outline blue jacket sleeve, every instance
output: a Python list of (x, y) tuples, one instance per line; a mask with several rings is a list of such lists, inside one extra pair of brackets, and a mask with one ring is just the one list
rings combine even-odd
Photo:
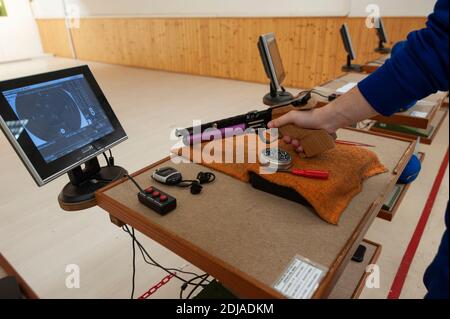
[(448, 76), (449, 70), (449, 0), (438, 0), (434, 8), (434, 12), (427, 19), (426, 28), (409, 33), (407, 39), (393, 56), (385, 62), (383, 66), (359, 83), (358, 87), (365, 98), (378, 113), (389, 116), (413, 101), (421, 99), (439, 90), (446, 92), (449, 88), (449, 80)]

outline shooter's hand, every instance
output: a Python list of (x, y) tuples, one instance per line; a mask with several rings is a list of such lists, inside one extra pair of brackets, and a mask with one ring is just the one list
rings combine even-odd
[[(268, 123), (268, 128), (279, 128), (288, 124), (293, 124), (297, 126), (302, 128), (315, 129), (322, 129), (318, 120), (316, 116), (317, 114), (317, 110), (311, 110), (309, 111), (291, 111)], [(299, 153), (304, 151), (299, 140), (287, 135), (283, 136), (283, 141), (288, 144), (292, 144), (298, 154)], [(335, 131), (327, 131), (334, 137), (332, 138), (336, 139)]]
[[(357, 87), (355, 88), (323, 107), (307, 111), (291, 111), (268, 123), (268, 128), (278, 128), (288, 124), (293, 124), (301, 128), (314, 129), (323, 129), (336, 138), (336, 129), (354, 124), (360, 121), (371, 117), (378, 114), (366, 100)], [(290, 143), (296, 148), (297, 152), (303, 152), (299, 141), (288, 136), (284, 136), (283, 139), (286, 143)]]

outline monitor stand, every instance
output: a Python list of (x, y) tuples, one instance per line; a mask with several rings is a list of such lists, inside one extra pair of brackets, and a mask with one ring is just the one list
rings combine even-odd
[(273, 84), (271, 82), (270, 87), (270, 93), (267, 93), (263, 98), (263, 102), (265, 105), (272, 106), (286, 102), (293, 100), (294, 98), (292, 94), (286, 91), (277, 91), (277, 90)]
[(63, 188), (58, 197), (58, 201), (62, 209), (69, 211), (74, 211), (81, 210), (92, 207), (96, 205), (95, 192), (106, 185), (123, 177), (128, 172), (120, 166), (109, 166), (101, 167), (97, 158), (96, 157), (92, 159), (68, 172), (70, 182)]
[(347, 64), (343, 66), (342, 67), (342, 71), (345, 72), (358, 72), (358, 73), (362, 72), (362, 66), (358, 64), (352, 64), (351, 62), (351, 58), (349, 54), (347, 57)]
[(379, 41), (379, 45), (376, 49), (375, 47), (375, 52), (377, 52), (383, 54), (387, 54), (391, 53), (391, 49), (389, 48), (384, 47), (384, 45), (382, 41)]

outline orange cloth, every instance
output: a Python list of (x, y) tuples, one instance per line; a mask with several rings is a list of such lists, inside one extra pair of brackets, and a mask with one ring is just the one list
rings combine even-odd
[[(201, 149), (207, 146), (210, 154), (214, 156), (216, 162), (209, 163), (202, 159), (201, 164), (212, 169), (219, 171), (245, 182), (249, 182), (249, 171), (259, 174), (263, 178), (273, 183), (293, 189), (310, 203), (320, 217), (331, 224), (337, 224), (341, 215), (352, 199), (356, 195), (362, 190), (362, 182), (367, 178), (387, 171), (385, 167), (380, 163), (375, 153), (364, 148), (338, 144), (335, 148), (313, 158), (302, 158), (296, 154), (292, 146), (286, 144), (280, 140), (277, 145), (290, 153), (293, 158), (293, 168), (303, 169), (328, 170), (330, 175), (328, 180), (321, 180), (297, 176), (284, 172), (280, 172), (269, 174), (260, 174), (261, 167), (258, 161), (249, 163), (248, 144), (248, 137), (231, 137), (202, 144)], [(184, 148), (183, 155), (194, 161), (200, 159), (199, 148)], [(244, 163), (236, 163), (236, 147), (244, 150)], [(224, 163), (225, 158), (233, 158), (233, 163)], [(252, 152), (257, 148), (255, 142)], [(226, 144), (233, 146), (225, 148)]]

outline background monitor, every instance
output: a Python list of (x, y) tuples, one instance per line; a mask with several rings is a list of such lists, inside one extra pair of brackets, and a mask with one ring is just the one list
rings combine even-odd
[(377, 34), (379, 38), (379, 40), (383, 43), (387, 43), (388, 41), (388, 39), (383, 22), (381, 17), (379, 17), (377, 18), (378, 22), (378, 27), (376, 28)]
[(73, 68), (41, 74), (0, 82), (0, 125), (7, 138), (36, 182), (40, 186), (94, 158), (127, 138), (124, 131), (107, 100), (93, 76), (87, 65)]
[(341, 26), (340, 31), (341, 35), (344, 46), (345, 49), (351, 60), (352, 60), (356, 59), (356, 55), (352, 45), (352, 43), (348, 28), (347, 24), (345, 23)]
[(378, 46), (379, 47), (375, 48), (375, 51), (383, 54), (387, 54), (391, 52), (391, 49), (384, 46), (384, 44), (388, 42), (388, 39), (384, 25), (384, 24), (381, 17), (377, 17), (378, 27), (376, 27), (376, 30), (378, 38)]
[(266, 73), (269, 78), (274, 84), (277, 90), (281, 90), (281, 85), (285, 78), (285, 72), (281, 57), (274, 33), (268, 33), (260, 36), (258, 44), (259, 50), (260, 48), (261, 57)]
[(271, 106), (293, 100), (292, 94), (284, 90), (282, 84), (286, 76), (279, 49), (273, 32), (259, 36), (258, 47), (263, 65), (267, 76), (270, 80), (270, 93), (266, 94), (263, 99), (263, 103)]

